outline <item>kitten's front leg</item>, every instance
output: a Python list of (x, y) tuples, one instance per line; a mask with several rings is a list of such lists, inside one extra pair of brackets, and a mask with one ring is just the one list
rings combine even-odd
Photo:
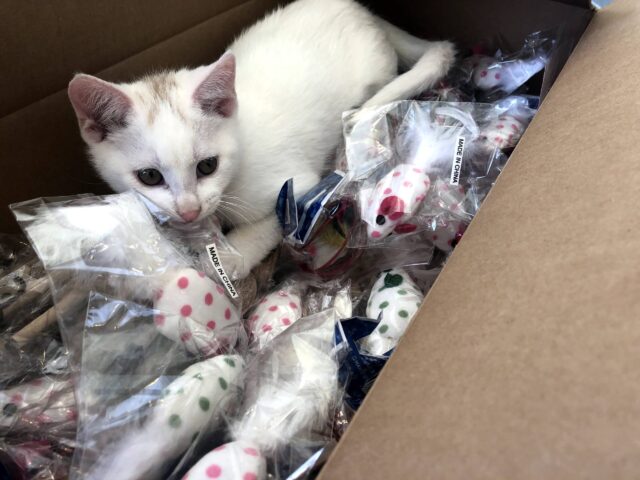
[(279, 243), (282, 239), (282, 230), (275, 213), (255, 223), (243, 225), (230, 232), (228, 239), (231, 244), (242, 256), (243, 263), (241, 267), (237, 265), (237, 272), (240, 278), (246, 277), (252, 269), (262, 261)]

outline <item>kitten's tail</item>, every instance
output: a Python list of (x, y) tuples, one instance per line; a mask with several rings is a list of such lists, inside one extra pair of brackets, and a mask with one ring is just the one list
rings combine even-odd
[(410, 69), (386, 85), (363, 105), (370, 106), (383, 104), (412, 97), (431, 87), (448, 72), (454, 61), (456, 52), (453, 44), (448, 41), (428, 41), (413, 36), (378, 17), (378, 22), (386, 34), (390, 43), (397, 53), (400, 66)]

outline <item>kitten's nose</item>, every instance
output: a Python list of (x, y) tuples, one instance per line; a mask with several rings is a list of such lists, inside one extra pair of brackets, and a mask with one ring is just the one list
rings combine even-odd
[(190, 222), (194, 220), (198, 217), (200, 213), (200, 209), (195, 209), (197, 210), (192, 210), (181, 212), (179, 214), (182, 219), (186, 222)]

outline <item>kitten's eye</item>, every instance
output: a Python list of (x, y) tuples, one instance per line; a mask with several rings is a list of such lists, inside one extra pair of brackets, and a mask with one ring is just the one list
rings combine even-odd
[(156, 186), (161, 185), (164, 181), (162, 174), (156, 169), (151, 168), (149, 169), (144, 169), (137, 171), (137, 175), (139, 180), (144, 184), (148, 186)]
[(218, 162), (217, 157), (209, 157), (201, 161), (197, 165), (197, 176), (199, 177), (206, 176), (210, 175), (216, 171)]

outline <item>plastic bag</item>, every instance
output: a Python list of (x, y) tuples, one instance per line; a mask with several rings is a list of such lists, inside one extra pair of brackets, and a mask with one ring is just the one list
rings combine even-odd
[[(178, 478), (181, 470), (199, 444), (206, 444), (216, 432), (224, 418), (237, 401), (242, 388), (244, 371), (242, 358), (237, 355), (220, 355), (191, 364), (179, 374), (167, 373), (157, 376), (165, 364), (156, 360), (146, 366), (155, 367), (153, 372), (138, 371), (130, 382), (117, 381), (115, 386), (107, 371), (98, 376), (89, 366), (83, 369), (81, 388), (95, 390), (99, 381), (107, 378), (100, 388), (110, 391), (102, 403), (88, 401), (85, 392), (78, 441), (81, 446), (75, 456), (71, 478), (102, 479), (117, 471), (119, 479), (144, 480)], [(145, 379), (152, 379), (135, 393), (130, 394), (129, 390)]]
[[(14, 213), (33, 244), (52, 280), (57, 311), (65, 343), (70, 349), (72, 366), (80, 363), (81, 342), (88, 301), (91, 292), (149, 307), (154, 306), (163, 310), (157, 312), (155, 327), (168, 338), (182, 342), (192, 352), (202, 348), (211, 355), (218, 344), (233, 346), (237, 340), (241, 326), (237, 308), (227, 301), (225, 291), (233, 287), (231, 283), (216, 282), (191, 266), (187, 257), (160, 233), (144, 202), (134, 192), (117, 195), (60, 199), (47, 202), (37, 200), (12, 206)], [(222, 320), (237, 327), (233, 332), (226, 331), (220, 334), (210, 323), (207, 306), (222, 316)], [(220, 250), (233, 251), (223, 241), (220, 233), (218, 239)], [(161, 295), (164, 289), (171, 290), (171, 295)], [(204, 298), (194, 299), (201, 292)]]
[(398, 102), (382, 107), (362, 110), (346, 114), (344, 118), (347, 157), (352, 189), (358, 197), (361, 217), (365, 227), (360, 234), (352, 236), (352, 246), (359, 247), (380, 244), (388, 237), (423, 231), (431, 232), (431, 241), (441, 250), (450, 251), (458, 242), (507, 160), (506, 152), (515, 145), (535, 112), (515, 99), (511, 103), (502, 101), (499, 105), (468, 103), (417, 102), (409, 101)]
[(247, 370), (246, 392), (241, 413), (231, 430), (233, 441), (222, 445), (203, 457), (187, 474), (193, 480), (213, 478), (234, 479), (238, 478), (265, 479), (268, 471), (271, 478), (284, 479), (314, 458), (331, 442), (332, 434), (331, 429), (333, 410), (339, 403), (339, 394), (333, 333), (336, 319), (334, 310), (331, 309), (299, 320), (275, 338), (251, 360)]
[(470, 72), (469, 84), (475, 89), (476, 100), (485, 102), (503, 98), (519, 89), (533, 76), (544, 69), (556, 45), (556, 35), (549, 32), (535, 32), (526, 37), (522, 48), (518, 51), (511, 54), (505, 54), (499, 50), (492, 56), (475, 55), (463, 60), (462, 67)]
[(345, 273), (357, 260), (359, 251), (347, 250), (352, 230), (357, 221), (356, 203), (350, 198), (342, 193), (346, 184), (344, 172), (334, 171), (321, 180), (314, 188), (299, 198), (294, 195), (293, 179), (286, 181), (279, 194), (276, 211), (285, 235), (285, 243), (289, 248), (295, 261), (306, 271), (316, 274), (323, 278), (335, 278)]

